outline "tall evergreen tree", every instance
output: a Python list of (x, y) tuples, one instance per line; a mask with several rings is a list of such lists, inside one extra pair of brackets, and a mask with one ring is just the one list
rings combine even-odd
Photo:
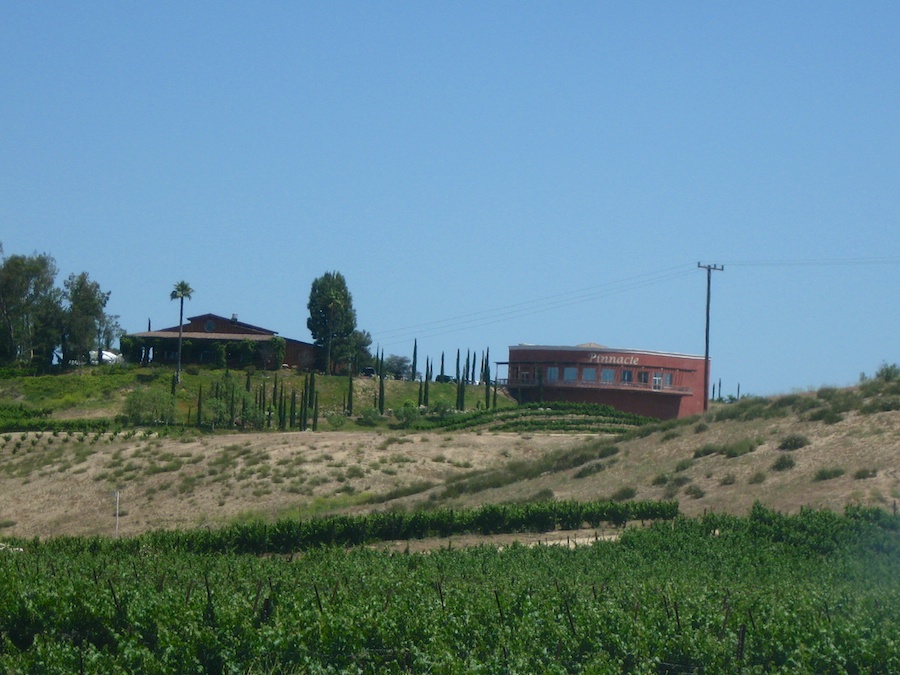
[(385, 378), (384, 351), (382, 350), (380, 359), (379, 374), (378, 409), (380, 414), (384, 416), (385, 406), (385, 383), (384, 385)]
[(353, 407), (354, 385), (353, 371), (351, 370), (348, 374), (348, 385), (347, 408), (347, 415), (352, 417), (353, 413)]
[(352, 337), (356, 328), (356, 313), (353, 307), (352, 298), (343, 275), (338, 272), (328, 272), (313, 281), (307, 306), (310, 314), (306, 324), (316, 344), (324, 349), (324, 373), (333, 374), (336, 362), (343, 361), (349, 366), (355, 357)]
[(491, 397), (491, 386), (490, 365), (489, 360), (490, 356), (488, 347), (484, 357), (482, 378), (485, 384), (485, 409), (490, 409)]

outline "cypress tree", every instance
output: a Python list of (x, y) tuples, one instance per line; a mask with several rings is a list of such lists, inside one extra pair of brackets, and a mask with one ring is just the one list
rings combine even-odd
[(236, 394), (235, 390), (236, 386), (233, 381), (231, 384), (230, 399), (230, 406), (229, 411), (231, 424), (233, 427), (236, 417)]
[(411, 365), (411, 381), (416, 381), (417, 359), (417, 341), (418, 340), (414, 339), (414, 346)]
[(423, 396), (424, 392), (423, 390), (424, 384), (421, 379), (419, 382), (418, 393), (418, 405), (420, 408), (423, 404)]
[(430, 360), (426, 358), (426, 362), (425, 379), (424, 385), (423, 404), (427, 407), (429, 404), (429, 389), (431, 377), (431, 364)]
[(443, 381), (445, 377), (445, 360), (444, 353), (442, 350), (441, 358), (440, 373), (440, 377), (441, 381)]
[(458, 348), (456, 358), (456, 378), (457, 382), (459, 382), (461, 378), (460, 363), (460, 351)]
[(312, 428), (313, 432), (318, 430), (318, 422), (319, 402), (319, 398), (318, 393), (314, 393), (314, 398), (313, 426)]
[(303, 387), (301, 397), (300, 426), (301, 430), (305, 430), (307, 425), (308, 405), (308, 384), (309, 376), (307, 375), (304, 379)]
[(347, 415), (352, 417), (353, 413), (353, 374), (352, 369), (348, 376), (348, 380)]
[(489, 348), (488, 348), (484, 357), (483, 364), (483, 370), (482, 377), (485, 383), (485, 408), (490, 410), (491, 396), (491, 390), (489, 356)]
[(202, 422), (202, 385), (200, 385), (198, 393), (197, 404), (197, 426), (200, 427)]
[(289, 420), (290, 424), (290, 428), (294, 428), (296, 425), (296, 417), (297, 409), (296, 405), (297, 401), (296, 394), (296, 389), (292, 388), (291, 400), (290, 409), (290, 416)]

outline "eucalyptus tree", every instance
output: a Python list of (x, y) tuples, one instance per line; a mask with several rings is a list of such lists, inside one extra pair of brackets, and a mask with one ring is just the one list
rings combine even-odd
[(116, 320), (105, 314), (105, 308), (111, 293), (102, 291), (98, 282), (92, 281), (86, 271), (79, 274), (71, 274), (64, 283), (64, 297), (68, 304), (64, 312), (63, 327), (61, 339), (62, 362), (65, 367), (74, 362), (90, 363), (90, 352), (95, 343), (102, 350), (102, 335), (107, 325)]
[(188, 283), (182, 280), (174, 285), (174, 287), (170, 294), (170, 300), (180, 300), (178, 341), (176, 375), (175, 380), (176, 384), (180, 384), (183, 329), (183, 315), (184, 299), (190, 300), (194, 291)]
[(59, 340), (62, 306), (62, 293), (55, 285), (57, 269), (54, 259), (46, 254), (3, 256), (3, 250), (0, 244), (0, 363), (28, 363), (35, 359), (45, 360), (48, 366)]

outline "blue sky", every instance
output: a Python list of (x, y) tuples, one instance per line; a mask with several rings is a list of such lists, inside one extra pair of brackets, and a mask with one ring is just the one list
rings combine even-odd
[(703, 354), (706, 276), (697, 262), (724, 264), (713, 276), (711, 345), (713, 382), (721, 379), (724, 393), (778, 393), (824, 385), (847, 385), (885, 361), (900, 362), (900, 114), (898, 2), (818, 2), (696, 3), (636, 2), (2, 3), (0, 7), (0, 235), (6, 254), (44, 252), (54, 255), (62, 278), (83, 270), (112, 294), (108, 308), (129, 332), (177, 324), (177, 305), (167, 299), (173, 284), (184, 278), (196, 290), (186, 314), (217, 313), (273, 329), (285, 336), (309, 341), (306, 306), (311, 281), (334, 269), (347, 278), (360, 326), (388, 353), (409, 355), (417, 338), (420, 358), (490, 348), (492, 360), (505, 360), (509, 344), (601, 345)]

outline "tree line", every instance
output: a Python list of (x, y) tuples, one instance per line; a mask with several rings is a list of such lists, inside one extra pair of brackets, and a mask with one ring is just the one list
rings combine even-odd
[(123, 333), (116, 315), (108, 314), (105, 310), (110, 294), (85, 272), (69, 274), (60, 287), (57, 283), (58, 270), (54, 258), (48, 254), (16, 255), (5, 256), (0, 243), (0, 365), (8, 367), (22, 366), (34, 368), (38, 372), (48, 372), (54, 367), (65, 368), (73, 364), (102, 361), (104, 350), (110, 350)]

